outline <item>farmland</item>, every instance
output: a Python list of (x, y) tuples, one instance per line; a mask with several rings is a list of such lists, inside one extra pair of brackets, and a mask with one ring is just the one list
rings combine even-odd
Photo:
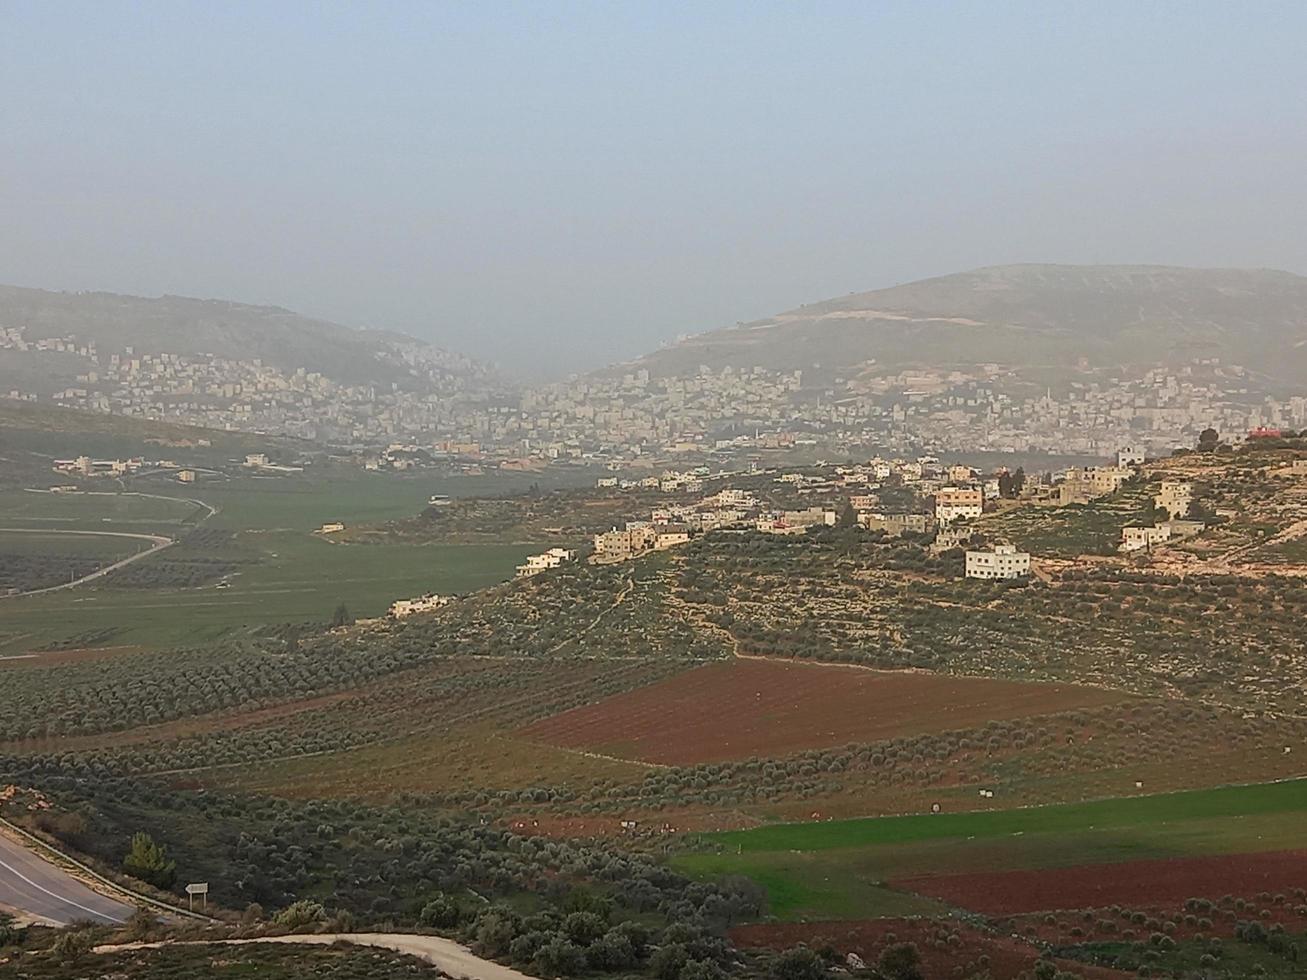
[[(0, 655), (79, 645), (142, 645), (155, 647), (209, 642), (269, 622), (325, 622), (340, 602), (358, 617), (380, 616), (394, 599), (427, 592), (458, 593), (473, 591), (503, 581), (534, 546), (527, 544), (482, 542), (478, 544), (345, 546), (309, 533), (326, 520), (371, 518), (410, 511), (438, 484), (373, 476), (335, 482), (287, 478), (245, 478), (186, 490), (152, 485), (148, 491), (69, 493), (0, 493), (0, 527), (162, 534), (177, 539), (175, 546), (78, 590), (12, 600), (0, 611)], [(99, 566), (98, 553), (77, 557), (68, 543), (43, 562), (27, 561), (30, 573), (13, 584), (26, 589), (63, 580)], [(79, 550), (97, 539), (67, 536)], [(194, 501), (179, 495), (194, 492)]]
[(1120, 694), (1095, 689), (864, 670), (841, 666), (738, 659), (697, 668), (673, 679), (536, 723), (521, 734), (550, 743), (657, 763), (683, 765), (731, 759), (784, 756), (798, 751), (974, 726), (992, 720), (1011, 719), (1121, 701)]
[[(985, 882), (1027, 867), (1037, 877), (1052, 867), (1059, 871), (1046, 877), (1047, 889), (1057, 889), (1062, 870), (1085, 865), (1087, 857), (1108, 869), (1102, 880), (1110, 881), (1111, 867), (1129, 861), (1290, 850), (1301, 842), (1301, 826), (1307, 811), (1307, 781), (1295, 781), (1014, 810), (997, 810), (773, 826), (706, 836), (707, 850), (678, 857), (677, 867), (696, 874), (743, 874), (773, 882), (773, 913), (783, 917), (847, 917), (875, 893), (891, 915), (920, 910), (920, 899), (942, 900), (983, 893)], [(1123, 903), (1139, 896), (1133, 873), (1120, 895), (1097, 891), (1101, 904)], [(1214, 898), (1232, 889), (1218, 868), (1205, 879)], [(976, 872), (949, 888), (947, 875), (961, 869)], [(977, 898), (980, 905), (997, 898)], [(1294, 878), (1293, 864), (1284, 873)]]
[[(1240, 459), (1228, 482), (1259, 502), (1247, 515), (1206, 469), (1197, 499), (1230, 515), (1201, 538), (1139, 556), (1106, 555), (1111, 530), (1147, 511), (1148, 479), (1084, 509), (1009, 504), (976, 524), (981, 536), (1021, 538), (1036, 552), (1040, 576), (1018, 585), (964, 579), (960, 554), (844, 524), (779, 538), (744, 528), (709, 533), (682, 547), (615, 564), (572, 563), (530, 579), (505, 581), (534, 542), (568, 541), (651, 495), (595, 493), (596, 507), (562, 520), (587, 492), (555, 489), (444, 504), (418, 519), (427, 478), (345, 478), (335, 497), (316, 475), (236, 476), (193, 491), (217, 512), (126, 496), (100, 500), (126, 509), (104, 522), (89, 495), (27, 495), (25, 522), (89, 527), (157, 526), (177, 543), (73, 595), (8, 600), (4, 651), (27, 656), (0, 661), (0, 773), (55, 800), (56, 815), (26, 818), (113, 869), (133, 831), (145, 829), (168, 845), (186, 875), (224, 877), (222, 902), (285, 907), (293, 895), (336, 904), (371, 923), (413, 924), (435, 894), (469, 930), (498, 908), (520, 943), (501, 957), (562, 976), (538, 945), (560, 928), (548, 911), (575, 887), (594, 889), (623, 916), (692, 922), (752, 950), (804, 940), (875, 958), (901, 938), (919, 945), (929, 976), (980, 973), (1013, 979), (1053, 956), (1060, 968), (1106, 980), (1113, 965), (1198, 964), (1222, 937), (1230, 964), (1276, 966), (1289, 939), (1243, 941), (1227, 912), (1299, 934), (1293, 898), (1306, 872), (1307, 728), (1297, 681), (1307, 679), (1300, 624), (1307, 605), (1292, 531), (1307, 515), (1292, 480), (1268, 485), (1263, 465)], [(370, 621), (392, 598), (429, 591), (462, 595), (428, 615)], [(1215, 903), (1211, 929), (1185, 923), (1188, 899)], [(325, 627), (336, 604), (365, 621)], [(341, 534), (312, 533), (331, 518), (347, 523)], [(751, 475), (748, 486), (765, 495), (772, 476)], [(785, 485), (776, 498), (800, 507), (800, 492)], [(1199, 465), (1177, 458), (1164, 473)], [(747, 970), (770, 961), (750, 951)]]

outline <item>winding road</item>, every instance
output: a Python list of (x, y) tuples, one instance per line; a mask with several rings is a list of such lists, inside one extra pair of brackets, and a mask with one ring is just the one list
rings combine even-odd
[(114, 924), (126, 921), (134, 910), (131, 906), (102, 895), (60, 868), (37, 855), (5, 834), (0, 832), (0, 907), (14, 910), (55, 925), (66, 925), (72, 922), (88, 920), (103, 924)]
[(151, 555), (174, 544), (174, 539), (161, 535), (127, 532), (71, 530), (36, 528), (0, 528), (0, 533), (25, 533), (45, 535), (69, 535), (126, 538), (151, 542), (151, 547), (135, 553), (89, 574), (65, 583), (27, 591), (0, 595), (0, 599), (45, 594), (73, 588), (104, 576)]

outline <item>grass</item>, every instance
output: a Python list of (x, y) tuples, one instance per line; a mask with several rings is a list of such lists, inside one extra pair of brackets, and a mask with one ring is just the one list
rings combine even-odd
[(132, 492), (119, 492), (106, 485), (105, 489), (84, 493), (57, 493), (17, 490), (0, 492), (0, 526), (57, 530), (107, 530), (134, 533), (177, 533), (185, 525), (193, 524), (205, 515), (205, 509), (185, 498), (185, 490), (160, 489), (156, 495)]
[(0, 530), (0, 554), (15, 556), (71, 557), (101, 560), (108, 563), (150, 547), (149, 542), (136, 539), (96, 535), (68, 534), (52, 532), (15, 532)]
[(1239, 786), (1023, 809), (846, 820), (812, 824), (791, 824), (708, 835), (709, 839), (740, 852), (791, 850), (812, 851), (949, 838), (971, 839), (1029, 833), (1041, 833), (1150, 824), (1193, 819), (1307, 811), (1307, 779), (1248, 786)]
[(1294, 781), (1026, 809), (793, 824), (703, 835), (703, 839), (721, 849), (714, 853), (683, 853), (672, 860), (677, 869), (698, 877), (744, 874), (768, 887), (771, 913), (781, 919), (871, 917), (878, 915), (924, 914), (921, 898), (886, 888), (885, 881), (918, 874), (1051, 867), (1195, 855), (1290, 849), (1302, 846), (1301, 825), (1307, 806), (1307, 779)]
[[(184, 487), (158, 476), (133, 480), (134, 493), (116, 493), (108, 483), (98, 492), (70, 494), (0, 491), (0, 527), (117, 531), (180, 536), (195, 525), (238, 531), (234, 549), (245, 559), (226, 587), (127, 589), (105, 582), (49, 595), (9, 600), (0, 609), (0, 655), (13, 654), (78, 637), (97, 635), (96, 643), (153, 647), (202, 643), (244, 627), (277, 622), (325, 622), (342, 601), (356, 618), (382, 615), (393, 600), (429, 592), (464, 593), (502, 582), (534, 547), (529, 544), (428, 545), (412, 544), (343, 545), (309, 533), (327, 521), (340, 520), (350, 525), (412, 515), (423, 509), (430, 494), (505, 493), (528, 488), (536, 478), (528, 473), (482, 477), (377, 474), (333, 466), (320, 473), (262, 477), (242, 474), (230, 479)], [(169, 549), (143, 562), (167, 562), (178, 555)], [(189, 499), (195, 497), (217, 510), (206, 520), (207, 509)], [(228, 557), (219, 549), (211, 557)]]
[(0, 627), (9, 637), (0, 641), (0, 653), (15, 653), (70, 636), (107, 628), (115, 630), (112, 645), (163, 646), (202, 643), (237, 629), (269, 622), (326, 622), (340, 601), (358, 618), (382, 615), (393, 600), (432, 591), (446, 593), (473, 591), (507, 579), (531, 547), (516, 545), (378, 546), (342, 546), (295, 531), (241, 536), (243, 541), (254, 540), (263, 561), (243, 567), (227, 588), (136, 590), (93, 587), (9, 600), (0, 609)]

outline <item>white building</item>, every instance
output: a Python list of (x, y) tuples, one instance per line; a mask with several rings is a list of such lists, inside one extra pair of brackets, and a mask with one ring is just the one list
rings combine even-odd
[(1140, 466), (1146, 461), (1146, 452), (1142, 448), (1134, 447), (1123, 447), (1117, 451), (1117, 468), (1128, 468)]
[(1013, 545), (997, 545), (990, 550), (967, 550), (965, 561), (965, 574), (967, 578), (982, 579), (1017, 579), (1030, 575), (1031, 557), (1028, 553), (1020, 552)]
[(1158, 525), (1149, 527), (1135, 527), (1127, 526), (1122, 529), (1122, 542), (1119, 550), (1126, 553), (1130, 553), (1150, 549), (1154, 545), (1169, 541), (1171, 537), (1171, 528), (1169, 524), (1163, 523)]
[(414, 614), (432, 611), (452, 601), (452, 597), (433, 594), (428, 594), (417, 598), (397, 600), (391, 604), (389, 611), (391, 616), (397, 618), (404, 618)]
[(575, 551), (561, 548), (553, 548), (540, 554), (528, 556), (524, 563), (516, 567), (516, 577), (520, 578), (532, 576), (549, 569), (559, 567), (564, 563), (574, 561), (576, 557)]

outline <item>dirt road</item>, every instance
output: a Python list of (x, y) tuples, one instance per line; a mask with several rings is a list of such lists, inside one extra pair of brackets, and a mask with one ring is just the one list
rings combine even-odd
[[(256, 943), (327, 945), (340, 941), (360, 945), (387, 949), (413, 956), (431, 964), (452, 977), (470, 980), (536, 980), (528, 975), (477, 956), (465, 947), (451, 940), (428, 935), (371, 933), (349, 933), (345, 934), (295, 935), (255, 939), (223, 940), (210, 943), (185, 943), (185, 945), (242, 945)], [(121, 950), (158, 948), (161, 943), (136, 943), (123, 945), (95, 947), (95, 953), (107, 953)]]

